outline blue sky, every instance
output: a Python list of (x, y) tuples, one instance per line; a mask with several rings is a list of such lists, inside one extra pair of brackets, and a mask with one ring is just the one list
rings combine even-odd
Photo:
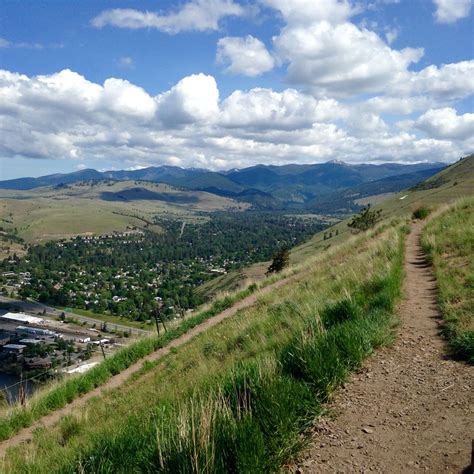
[(250, 2), (227, 0), (139, 1), (3, 1), (0, 29), (0, 179), (90, 168), (115, 169), (167, 164), (218, 169), (249, 166), (258, 163), (320, 162), (337, 159), (349, 162), (381, 162), (451, 161), (474, 150), (473, 94), (474, 90), (474, 25), (472, 0), (375, 0), (365, 1), (321, 0), (265, 0)]

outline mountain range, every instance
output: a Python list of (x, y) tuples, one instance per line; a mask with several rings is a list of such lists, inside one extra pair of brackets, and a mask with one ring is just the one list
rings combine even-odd
[(67, 174), (55, 174), (34, 178), (23, 178), (0, 181), (0, 189), (19, 190), (30, 190), (39, 187), (65, 185), (85, 181), (98, 181), (105, 180), (122, 181), (129, 180), (165, 183), (182, 189), (205, 191), (222, 196), (235, 198), (240, 201), (250, 202), (255, 208), (266, 209), (303, 209), (314, 212), (343, 212), (352, 210), (357, 207), (354, 201), (360, 198), (377, 194), (399, 191), (412, 186), (440, 171), (446, 165), (442, 163), (424, 163), (409, 165), (393, 163), (353, 165), (338, 161), (331, 161), (326, 163), (305, 165), (293, 164), (279, 166), (273, 165), (258, 165), (242, 169), (234, 169), (226, 171), (212, 171), (204, 169), (169, 166), (150, 167), (137, 170), (117, 170), (101, 172), (93, 169), (87, 169)]

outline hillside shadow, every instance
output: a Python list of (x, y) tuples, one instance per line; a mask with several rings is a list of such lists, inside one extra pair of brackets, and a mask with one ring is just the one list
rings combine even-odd
[(117, 192), (103, 192), (100, 194), (100, 198), (105, 201), (114, 202), (126, 202), (143, 200), (156, 201), (178, 204), (191, 204), (199, 202), (198, 197), (186, 194), (164, 193), (155, 192), (144, 188), (136, 187), (138, 188), (132, 188)]

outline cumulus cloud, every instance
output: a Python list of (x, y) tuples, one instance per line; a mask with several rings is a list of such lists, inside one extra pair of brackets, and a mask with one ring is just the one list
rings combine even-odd
[(309, 85), (316, 95), (326, 95), (348, 96), (368, 92), (379, 92), (404, 74), (411, 63), (416, 63), (424, 53), (422, 49), (406, 48), (400, 51), (393, 50), (374, 32), (360, 29), (352, 23), (345, 23), (334, 26), (323, 20), (306, 27), (286, 27), (275, 40), (276, 47), (283, 59), (289, 62), (288, 71), (288, 80), (292, 83)]
[(226, 71), (233, 74), (240, 74), (248, 76), (256, 76), (273, 69), (275, 63), (273, 58), (262, 42), (249, 34), (246, 38), (234, 37), (228, 37), (222, 38), (218, 41), (217, 54), (216, 58), (218, 62), (228, 64)]
[(431, 109), (418, 118), (415, 123), (418, 128), (434, 138), (441, 139), (450, 139), (461, 140), (474, 139), (474, 113), (468, 113), (461, 115), (457, 115), (456, 109), (449, 107), (438, 109)]
[[(335, 0), (291, 2), (283, 0), (267, 0), (267, 4), (280, 12), (286, 24), (274, 39), (275, 50), (281, 60), (288, 65), (287, 78), (290, 83), (305, 86), (311, 89), (315, 96), (324, 97), (347, 97), (369, 92), (374, 93), (380, 92), (406, 75), (410, 65), (419, 61), (423, 54), (423, 48), (407, 48), (400, 50), (393, 49), (376, 33), (366, 28), (357, 26), (348, 20), (356, 11), (348, 2)], [(389, 40), (394, 40), (394, 32), (390, 32)]]
[(436, 7), (436, 10), (434, 14), (435, 18), (438, 23), (443, 23), (450, 24), (454, 23), (459, 20), (468, 16), (470, 12), (472, 4), (472, 0), (433, 0)]
[(208, 121), (213, 119), (219, 111), (219, 93), (215, 79), (211, 76), (206, 75), (202, 74), (193, 75), (186, 77), (177, 83), (174, 87), (157, 98), (158, 108), (158, 113), (163, 123), (171, 127), (195, 122), (196, 121)]
[(309, 95), (303, 94), (293, 89), (288, 89), (282, 92), (275, 92), (270, 89), (256, 88), (246, 92), (238, 90), (234, 92), (222, 102), (220, 122), (223, 126), (231, 128), (241, 128), (250, 127), (254, 129), (261, 129), (292, 130), (304, 128), (311, 128), (315, 122), (328, 122), (345, 116), (346, 112), (343, 106), (333, 99), (318, 101)]
[(136, 86), (125, 80), (113, 78), (105, 80), (101, 94), (101, 100), (99, 107), (103, 105), (105, 109), (120, 114), (127, 116), (131, 116), (148, 120), (154, 117), (156, 109), (156, 104), (153, 98), (148, 95), (142, 88)]
[(231, 0), (191, 0), (179, 9), (166, 14), (161, 14), (154, 12), (143, 11), (132, 9), (112, 9), (103, 11), (91, 21), (92, 25), (97, 28), (102, 28), (106, 26), (112, 26), (131, 29), (153, 28), (170, 34), (174, 34), (184, 31), (195, 31), (218, 30), (220, 20), (227, 16), (241, 16), (245, 13), (243, 7)]
[(391, 86), (394, 93), (405, 95), (412, 95), (421, 94), (431, 96), (440, 100), (451, 100), (464, 98), (474, 93), (474, 82), (472, 79), (474, 76), (474, 60), (471, 60), (439, 66), (431, 65), (418, 72), (413, 72), (405, 75), (404, 79)]
[(435, 101), (427, 96), (404, 97), (387, 95), (385, 96), (379, 96), (371, 98), (359, 106), (360, 108), (370, 112), (381, 114), (406, 115), (416, 112), (426, 110), (434, 105)]
[(279, 11), (288, 24), (306, 25), (321, 21), (327, 21), (333, 24), (340, 23), (345, 21), (355, 14), (359, 12), (359, 9), (355, 8), (346, 0), (300, 0), (296, 1), (280, 0), (264, 0), (265, 4)]
[[(170, 89), (154, 96), (126, 80), (112, 77), (97, 85), (76, 72), (65, 70), (54, 74), (30, 76), (0, 70), (0, 157), (42, 158), (75, 160), (83, 164), (89, 159), (115, 161), (117, 168), (161, 164), (207, 167), (212, 169), (249, 166), (256, 163), (281, 163), (295, 162), (308, 163), (336, 158), (350, 162), (393, 160), (400, 161), (418, 161), (426, 159), (447, 160), (458, 156), (469, 150), (473, 142), (468, 131), (472, 124), (472, 114), (457, 115), (454, 109), (436, 108), (430, 105), (432, 109), (399, 129), (384, 121), (382, 114), (397, 107), (394, 98), (372, 99), (370, 107), (355, 103), (342, 103), (334, 99), (319, 99), (291, 88), (279, 92), (263, 88), (234, 92), (220, 101), (216, 80), (212, 76), (197, 74), (185, 77)], [(399, 108), (399, 113), (415, 110), (425, 111), (427, 105), (407, 97)], [(428, 134), (426, 138), (419, 138), (419, 129)]]

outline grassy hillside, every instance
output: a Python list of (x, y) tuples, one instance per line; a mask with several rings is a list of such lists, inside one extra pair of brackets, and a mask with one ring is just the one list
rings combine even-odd
[(76, 235), (101, 234), (124, 231), (129, 227), (142, 228), (146, 226), (156, 231), (160, 230), (159, 226), (149, 226), (155, 216), (167, 217), (194, 221), (202, 219), (201, 212), (210, 212), (229, 209), (242, 210), (249, 206), (230, 199), (203, 192), (193, 191), (183, 191), (167, 185), (129, 181), (123, 182), (85, 182), (56, 187), (39, 188), (27, 191), (18, 191), (0, 190), (0, 225), (7, 229), (17, 228), (19, 236), (28, 242), (68, 238)]
[(445, 322), (444, 331), (454, 356), (465, 359), (474, 364), (474, 231), (474, 198), (470, 197), (457, 202), (432, 220), (424, 231), (422, 242), (424, 248), (434, 265), (439, 288), (438, 301)]
[[(395, 194), (390, 194), (380, 202), (380, 196), (376, 195), (372, 199), (368, 197), (364, 199), (364, 203), (373, 203), (375, 209), (382, 209), (384, 218), (389, 219), (410, 215), (418, 207), (425, 206), (434, 208), (456, 200), (465, 196), (470, 196), (474, 194), (474, 155), (470, 155), (443, 170), (414, 188)], [(312, 239), (305, 243), (292, 249), (290, 255), (290, 264), (296, 264), (305, 261), (308, 257), (347, 240), (351, 235), (350, 229), (347, 227), (348, 219), (339, 222), (329, 229), (316, 234)], [(242, 269), (237, 273), (233, 272), (205, 284), (200, 290), (205, 294), (213, 295), (235, 290), (253, 282), (263, 280), (270, 262), (266, 262)]]
[(288, 284), (274, 291), (258, 296), (255, 304), (197, 337), (155, 364), (145, 366), (141, 374), (121, 387), (88, 402), (85, 408), (62, 420), (52, 429), (37, 431), (33, 443), (9, 451), (0, 468), (6, 472), (148, 472), (160, 470), (164, 472), (272, 472), (294, 456), (301, 444), (300, 433), (321, 409), (320, 405), (373, 348), (390, 340), (393, 321), (392, 310), (400, 289), (403, 234), (401, 228), (383, 225), (374, 231), (350, 239), (342, 245), (313, 256), (287, 273), (299, 272)]

